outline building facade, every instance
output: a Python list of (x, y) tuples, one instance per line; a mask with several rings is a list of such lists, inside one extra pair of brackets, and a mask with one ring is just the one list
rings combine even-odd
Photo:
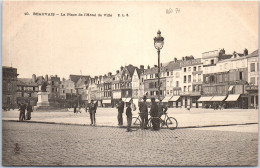
[(202, 83), (203, 67), (201, 58), (197, 58), (199, 59), (191, 59), (180, 62), (180, 65), (182, 73), (182, 78), (181, 76), (182, 82), (182, 90), (180, 94), (181, 98), (181, 104), (183, 108), (193, 108), (191, 107), (197, 108), (200, 106), (201, 106), (198, 101), (198, 100), (201, 96), (202, 87)]
[(3, 66), (2, 69), (2, 107), (5, 108), (13, 108), (17, 106), (17, 93), (16, 95), (17, 89), (17, 77), (18, 75), (17, 70), (16, 68)]

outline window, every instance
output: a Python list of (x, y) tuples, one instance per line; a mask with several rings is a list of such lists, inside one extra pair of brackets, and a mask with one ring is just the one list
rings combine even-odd
[(186, 72), (186, 68), (184, 68), (184, 72)]
[(214, 59), (213, 59), (209, 61), (212, 63), (210, 64), (214, 64)]
[(173, 75), (173, 71), (172, 70), (171, 75)]
[(191, 71), (191, 67), (189, 67), (188, 69), (189, 73)]
[(196, 67), (193, 67), (193, 71), (196, 71)]
[(190, 84), (191, 80), (191, 75), (188, 75), (188, 81)]
[(169, 76), (169, 72), (167, 72), (167, 76)]
[(188, 86), (188, 93), (190, 91), (191, 87), (192, 86)]
[(251, 63), (250, 66), (251, 72), (255, 72), (255, 63)]
[(222, 74), (219, 74), (218, 77), (218, 82), (221, 83), (223, 82), (222, 78)]
[(241, 72), (239, 72), (239, 79), (242, 80), (243, 78), (243, 73)]
[(176, 81), (176, 87), (179, 87), (179, 81)]
[(198, 74), (198, 82), (202, 81), (201, 80), (201, 74)]
[(153, 91), (150, 91), (150, 95), (153, 95)]
[(176, 72), (176, 78), (179, 78), (180, 74), (179, 76), (179, 72)]
[(54, 92), (54, 88), (52, 88), (52, 92)]
[(193, 78), (193, 82), (196, 82), (196, 75), (194, 73)]
[(184, 86), (184, 92), (186, 92), (186, 86)]
[(255, 77), (251, 77), (250, 79), (250, 83), (255, 84)]
[(198, 71), (201, 71), (201, 66), (198, 66)]
[(155, 89), (157, 86), (157, 82), (155, 82), (154, 85)]
[(52, 85), (54, 85), (54, 81), (52, 81)]
[(65, 91), (64, 89), (62, 93), (63, 93), (64, 95)]
[(184, 76), (184, 83), (186, 83), (186, 76)]
[(153, 83), (149, 83), (149, 88), (153, 88)]

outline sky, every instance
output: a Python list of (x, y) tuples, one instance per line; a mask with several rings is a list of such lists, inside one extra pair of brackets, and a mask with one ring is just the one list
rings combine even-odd
[[(258, 2), (202, 2), (155, 2), (133, 2), (128, 1), (114, 2), (38, 2), (27, 2), (3, 1), (2, 66), (11, 66), (17, 68), (20, 78), (30, 78), (34, 73), (38, 76), (48, 74), (68, 78), (70, 74), (87, 75), (95, 76), (103, 75), (109, 72), (115, 73), (120, 67), (130, 64), (137, 66), (144, 65), (148, 65), (152, 66), (157, 64), (158, 57), (153, 40), (158, 30), (162, 32), (161, 34), (164, 38), (164, 46), (161, 52), (161, 62), (168, 62), (174, 60), (174, 57), (180, 59), (184, 56), (192, 55), (196, 58), (200, 58), (204, 52), (225, 48), (227, 54), (235, 51), (242, 53), (246, 47), (250, 53), (258, 49)], [(78, 16), (68, 16), (67, 13), (76, 14), (92, 13), (97, 15), (102, 13), (102, 17)], [(34, 16), (33, 12), (55, 13), (60, 15), (50, 16)], [(128, 17), (118, 17), (118, 14), (128, 14)], [(112, 17), (105, 17), (104, 14), (112, 14)], [(62, 12), (66, 16), (61, 16)], [(29, 15), (25, 15), (28, 11)]]

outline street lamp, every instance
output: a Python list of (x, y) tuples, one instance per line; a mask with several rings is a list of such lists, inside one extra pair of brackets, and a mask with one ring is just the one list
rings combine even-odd
[(158, 99), (160, 102), (160, 51), (163, 47), (164, 43), (164, 39), (161, 35), (160, 29), (159, 31), (158, 29), (157, 35), (158, 36), (154, 37), (154, 46), (157, 50), (158, 56)]

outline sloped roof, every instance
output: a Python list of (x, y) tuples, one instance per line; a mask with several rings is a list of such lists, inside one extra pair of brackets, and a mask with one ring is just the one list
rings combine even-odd
[(38, 86), (38, 84), (36, 82), (34, 83), (31, 78), (18, 78), (17, 81), (17, 85), (21, 85), (32, 86)]
[(256, 50), (248, 55), (247, 57), (253, 57), (257, 56), (258, 58), (259, 54), (259, 49)]
[(127, 65), (129, 66), (125, 66), (128, 71), (129, 72), (131, 77), (133, 76), (134, 72), (137, 67), (136, 67), (132, 65)]
[(170, 61), (166, 67), (166, 71), (172, 71), (176, 69), (179, 69), (180, 67), (180, 62), (179, 61), (175, 62), (176, 61), (171, 61), (171, 63)]
[(80, 75), (71, 75), (69, 76), (70, 80), (72, 80), (76, 85), (77, 81), (81, 78), (84, 78), (89, 79), (90, 78), (89, 74), (88, 76)]

